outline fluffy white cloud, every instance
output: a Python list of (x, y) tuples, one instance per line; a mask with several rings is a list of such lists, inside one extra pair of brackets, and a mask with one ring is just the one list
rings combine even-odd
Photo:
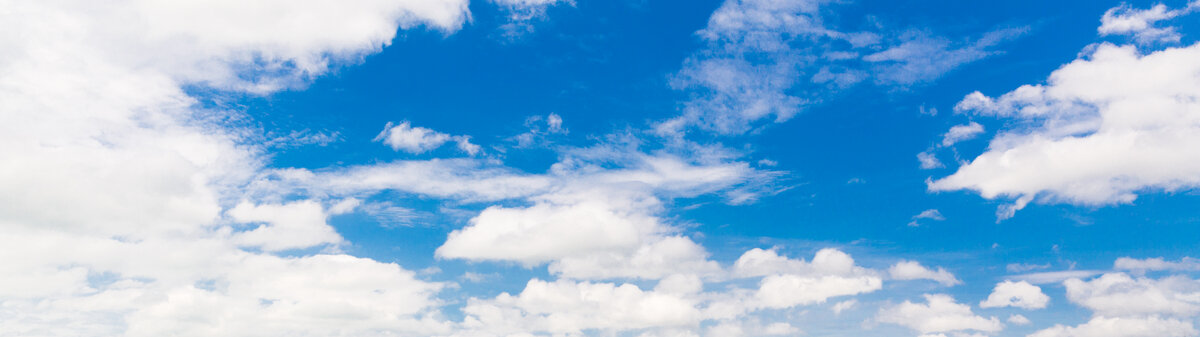
[(1191, 322), (1175, 319), (1166, 319), (1158, 317), (1140, 318), (1118, 318), (1096, 317), (1088, 322), (1078, 326), (1071, 327), (1059, 325), (1033, 333), (1028, 337), (1190, 337), (1199, 334)]
[(453, 136), (423, 127), (413, 127), (407, 120), (398, 124), (388, 123), (380, 134), (374, 140), (380, 141), (397, 151), (401, 150), (414, 154), (421, 154), (439, 148), (447, 142), (453, 140), (461, 151), (473, 155), (479, 152), (480, 146), (470, 143), (468, 136)]
[(1031, 320), (1024, 316), (1019, 314), (1012, 314), (1006, 321), (1011, 324), (1016, 325), (1027, 325), (1032, 324)]
[(939, 266), (936, 271), (928, 268), (915, 261), (900, 261), (890, 267), (888, 271), (891, 278), (897, 280), (917, 280), (922, 279), (935, 281), (945, 286), (954, 286), (962, 283), (953, 274)]
[(601, 201), (586, 201), (567, 205), (540, 204), (525, 208), (490, 207), (471, 220), (470, 226), (453, 232), (437, 252), (439, 257), (484, 260), (510, 260), (532, 265), (543, 263), (565, 257), (595, 252), (616, 252), (633, 250), (648, 237), (666, 230), (657, 218), (643, 214), (625, 212), (617, 206)]
[(1003, 329), (1003, 324), (995, 317), (985, 318), (974, 314), (969, 306), (957, 303), (949, 295), (937, 294), (925, 294), (926, 304), (920, 304), (907, 301), (893, 307), (881, 309), (876, 318), (877, 322), (890, 323), (904, 326), (923, 334), (975, 331), (982, 332), (996, 332)]
[(1024, 281), (1017, 282), (1005, 281), (997, 284), (987, 299), (978, 305), (982, 308), (1009, 307), (1016, 307), (1026, 309), (1041, 309), (1046, 307), (1049, 302), (1050, 298), (1042, 292), (1040, 287), (1036, 286)]
[(672, 236), (658, 239), (642, 245), (632, 252), (594, 252), (586, 255), (565, 257), (549, 265), (549, 271), (564, 278), (588, 279), (629, 278), (659, 279), (673, 275), (684, 274), (716, 278), (721, 276), (723, 271), (718, 263), (708, 259), (708, 252), (701, 246), (686, 237)]
[(646, 291), (632, 284), (592, 283), (561, 280), (550, 282), (534, 279), (529, 282), (521, 293), (515, 296), (505, 293), (489, 300), (473, 299), (463, 310), (468, 316), (463, 325), (467, 330), (478, 330), (479, 334), (504, 335), (522, 332), (538, 332), (579, 335), (585, 330), (620, 331), (650, 328), (690, 327), (699, 323), (703, 319), (696, 300), (687, 294)]
[(829, 275), (823, 276), (816, 276), (784, 274), (767, 276), (761, 282), (760, 287), (755, 294), (755, 298), (759, 304), (767, 308), (788, 308), (796, 306), (822, 303), (831, 298), (872, 292), (882, 288), (882, 281), (879, 277), (865, 276), (850, 277)]
[(1189, 316), (1200, 313), (1200, 281), (1181, 276), (1175, 276), (1158, 279), (1144, 278), (1135, 278), (1123, 273), (1109, 273), (1088, 281), (1077, 279), (1068, 280), (1063, 283), (1067, 291), (1067, 296), (1070, 301), (1093, 311), (1099, 316), (1114, 317), (1141, 315), (1164, 315)]
[(785, 308), (803, 305), (822, 303), (831, 298), (872, 292), (882, 288), (882, 280), (875, 271), (858, 266), (849, 255), (835, 249), (822, 249), (815, 254), (811, 262), (786, 258), (777, 254), (774, 250), (766, 250), (755, 248), (745, 253), (734, 263), (732, 274), (736, 277), (749, 277), (766, 276), (760, 282), (759, 288), (754, 294), (754, 303), (749, 307)]
[(1002, 131), (992, 141), (987, 151), (961, 167), (953, 175), (929, 183), (930, 191), (941, 191), (968, 189), (977, 191), (985, 198), (1012, 197), (1016, 203), (1001, 209), (999, 216), (1005, 218), (1040, 196), (1044, 201), (1091, 205), (1101, 205), (1132, 202), (1137, 192), (1150, 190), (1171, 191), (1196, 187), (1200, 182), (1200, 156), (1193, 150), (1200, 143), (1200, 60), (1200, 45), (1162, 50), (1143, 54), (1134, 47), (1100, 44), (1086, 57), (1072, 62), (1053, 72), (1047, 84), (1023, 86), (998, 98), (989, 98), (978, 92), (970, 94), (957, 106), (956, 110), (1020, 120), (1031, 126)]
[(1138, 42), (1143, 44), (1157, 42), (1177, 42), (1181, 39), (1174, 27), (1155, 27), (1156, 22), (1172, 19), (1176, 17), (1188, 14), (1200, 8), (1200, 1), (1192, 1), (1183, 9), (1169, 10), (1166, 5), (1159, 3), (1148, 9), (1135, 9), (1127, 4), (1112, 8), (1106, 11), (1101, 19), (1102, 24), (1097, 31), (1102, 35), (1120, 34), (1125, 35), (1133, 35)]
[(234, 234), (232, 240), (241, 246), (258, 247), (265, 251), (276, 251), (306, 248), (323, 244), (337, 244), (342, 242), (342, 238), (326, 221), (327, 216), (323, 206), (311, 200), (278, 205), (255, 205), (244, 202), (226, 212), (233, 220), (243, 223), (265, 223), (255, 228)]
[[(419, 280), (398, 265), (341, 255), (319, 254), (287, 258), (240, 249), (247, 245), (267, 251), (341, 243), (341, 237), (326, 225), (323, 205), (313, 202), (261, 201), (254, 199), (225, 213), (265, 162), (252, 131), (230, 128), (224, 120), (240, 118), (237, 114), (203, 107), (183, 88), (258, 94), (301, 85), (339, 62), (351, 62), (390, 43), (398, 29), (422, 26), (449, 32), (457, 29), (466, 18), (466, 1), (365, 1), (351, 4), (333, 1), (112, 1), (101, 4), (87, 1), (55, 1), (6, 4), (0, 16), (0, 31), (19, 32), (0, 39), (0, 143), (0, 190), (0, 243), (6, 247), (0, 257), (10, 262), (0, 268), (0, 335), (45, 336), (213, 336), (431, 335), (446, 332), (446, 323), (433, 317), (439, 284)], [(224, 213), (232, 221), (262, 224), (244, 231), (225, 225)]]
[(1115, 337), (1194, 336), (1200, 334), (1193, 326), (1193, 319), (1200, 310), (1200, 281), (1177, 275), (1157, 279), (1142, 277), (1135, 278), (1123, 273), (1109, 273), (1086, 281), (1076, 278), (1063, 282), (1067, 292), (1067, 298), (1073, 303), (1093, 311), (1094, 315), (1090, 321), (1076, 326), (1056, 325), (1029, 335), (1033, 337), (1080, 337), (1084, 336)]
[(493, 260), (514, 261), (530, 266), (549, 263), (551, 271), (565, 277), (599, 279), (624, 277), (657, 278), (679, 273), (713, 276), (719, 273), (719, 266), (707, 259), (707, 252), (689, 239), (676, 235), (677, 230), (659, 217), (663, 207), (660, 197), (690, 196), (729, 188), (753, 177), (757, 173), (742, 163), (707, 165), (693, 165), (674, 158), (638, 156), (634, 168), (602, 170), (580, 161), (565, 161), (555, 166), (554, 173), (544, 178), (550, 187), (522, 198), (533, 205), (522, 207), (491, 206), (472, 219), (467, 227), (454, 231), (437, 251), (438, 257), (474, 260)]
[(971, 122), (967, 124), (953, 126), (943, 135), (942, 146), (947, 147), (951, 146), (960, 141), (972, 139), (985, 131), (982, 125), (975, 122)]

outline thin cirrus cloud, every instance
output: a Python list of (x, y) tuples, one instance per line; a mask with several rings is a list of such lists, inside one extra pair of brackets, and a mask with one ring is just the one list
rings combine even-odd
[(708, 47), (685, 60), (683, 67), (672, 79), (672, 87), (689, 93), (693, 98), (684, 103), (682, 115), (659, 122), (655, 129), (661, 134), (671, 135), (684, 132), (693, 127), (721, 134), (732, 135), (748, 132), (757, 121), (770, 119), (779, 122), (788, 120), (808, 106), (818, 103), (841, 90), (867, 81), (881, 86), (903, 87), (928, 83), (961, 66), (995, 54), (991, 47), (1024, 34), (1028, 28), (1022, 27), (996, 29), (966, 43), (957, 43), (922, 29), (909, 29), (899, 33), (846, 30), (826, 21), (822, 14), (837, 6), (834, 2), (815, 0), (790, 1), (760, 0), (742, 1), (730, 0), (723, 3), (711, 16), (706, 27), (696, 34)]

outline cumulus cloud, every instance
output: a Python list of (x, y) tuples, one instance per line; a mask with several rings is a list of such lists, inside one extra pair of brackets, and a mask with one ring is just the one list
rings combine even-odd
[(453, 136), (422, 127), (413, 127), (407, 120), (398, 124), (388, 123), (383, 130), (375, 139), (384, 143), (396, 151), (403, 151), (415, 154), (425, 153), (440, 147), (449, 141), (454, 141), (460, 150), (471, 155), (478, 153), (481, 147), (471, 143), (468, 136)]
[(462, 325), (469, 331), (473, 329), (491, 334), (506, 335), (518, 333), (541, 332), (556, 334), (580, 334), (585, 330), (620, 331), (650, 328), (688, 327), (699, 323), (703, 317), (692, 294), (667, 293), (643, 290), (632, 284), (597, 283), (562, 280), (551, 282), (535, 279), (529, 281), (522, 292), (516, 295), (505, 293), (488, 300), (473, 299), (462, 309), (468, 316)]
[[(253, 146), (248, 131), (224, 124), (224, 120), (240, 118), (236, 113), (202, 107), (189, 91), (196, 88), (221, 94), (262, 94), (300, 86), (339, 63), (352, 62), (389, 44), (398, 29), (422, 28), (454, 32), (466, 18), (466, 1), (383, 2), (271, 1), (248, 3), (237, 1), (107, 2), (68, 1), (15, 3), (5, 7), (0, 29), (22, 33), (0, 39), (0, 130), (1, 171), (0, 242), (7, 247), (0, 256), (11, 262), (0, 268), (1, 335), (248, 336), (361, 335), (383, 333), (398, 335), (428, 335), (446, 332), (446, 324), (429, 316), (437, 309), (434, 297), (443, 285), (420, 280), (398, 265), (333, 253), (300, 253), (285, 258), (268, 252), (339, 244), (344, 240), (325, 223), (326, 206), (319, 201), (248, 200), (226, 211), (241, 195), (239, 189), (261, 171), (265, 147)], [(323, 142), (322, 137), (296, 136), (287, 143)]]
[(1132, 46), (1118, 46), (1105, 43), (1096, 46), (1093, 52), (1054, 71), (1045, 84), (1023, 86), (998, 98), (991, 98), (977, 92), (967, 96), (955, 109), (961, 111), (1022, 121), (1018, 127), (999, 132), (984, 153), (958, 168), (953, 175), (929, 182), (930, 191), (973, 190), (990, 199), (1001, 197), (1016, 199), (997, 213), (1003, 219), (1036, 200), (1084, 205), (1106, 205), (1132, 202), (1138, 194), (1150, 191), (1176, 191), (1192, 188), (1200, 184), (1200, 159), (1192, 149), (1200, 145), (1198, 93), (1200, 86), (1200, 45), (1165, 49), (1144, 54)]
[(830, 298), (871, 292), (881, 289), (882, 281), (876, 272), (856, 265), (852, 257), (836, 249), (823, 249), (817, 252), (811, 261), (792, 259), (777, 255), (774, 250), (765, 250), (756, 248), (748, 251), (735, 261), (732, 273), (737, 277), (750, 277), (765, 276), (760, 282), (759, 288), (754, 294), (757, 306), (772, 308), (787, 308), (799, 305), (823, 303)]
[(241, 223), (265, 223), (257, 228), (236, 233), (232, 239), (236, 243), (243, 246), (256, 247), (266, 251), (278, 251), (292, 249), (301, 249), (323, 244), (337, 244), (342, 242), (342, 237), (330, 226), (326, 222), (327, 215), (322, 206), (316, 202), (311, 200), (275, 205), (255, 205), (244, 202), (231, 209), (226, 213), (234, 220)]
[(1042, 292), (1040, 287), (1036, 286), (1024, 281), (1017, 282), (1005, 281), (997, 284), (986, 300), (983, 301), (978, 305), (982, 308), (1009, 307), (1016, 307), (1026, 309), (1041, 309), (1046, 307), (1049, 302), (1050, 298)]
[(1180, 36), (1174, 27), (1156, 27), (1157, 22), (1171, 19), (1188, 14), (1200, 8), (1200, 1), (1192, 1), (1185, 8), (1169, 10), (1166, 5), (1159, 3), (1148, 9), (1136, 9), (1127, 4), (1112, 8), (1106, 11), (1100, 20), (1102, 24), (1098, 29), (1099, 35), (1133, 35), (1137, 42), (1144, 44), (1159, 42), (1176, 42), (1180, 41)]
[(1168, 336), (1195, 336), (1200, 334), (1194, 327), (1192, 320), (1200, 310), (1200, 282), (1183, 276), (1170, 276), (1157, 279), (1142, 277), (1135, 278), (1123, 273), (1108, 273), (1090, 280), (1071, 279), (1064, 282), (1068, 300), (1093, 312), (1091, 321), (1075, 326), (1056, 325), (1036, 332), (1030, 336), (1040, 337), (1095, 336), (1133, 337)]
[(957, 303), (949, 295), (939, 294), (924, 294), (926, 304), (921, 304), (908, 301), (895, 306), (881, 309), (875, 319), (880, 322), (901, 325), (923, 334), (976, 331), (977, 332), (997, 332), (1003, 329), (1003, 324), (995, 317), (985, 318), (974, 314), (969, 306)]
[(1076, 326), (1067, 326), (1059, 325), (1030, 334), (1029, 337), (1190, 337), (1199, 334), (1191, 322), (1175, 319), (1166, 319), (1158, 317), (1140, 318), (1118, 318), (1094, 317), (1089, 322)]
[(915, 261), (900, 261), (893, 265), (887, 270), (892, 279), (901, 280), (917, 280), (922, 279), (935, 281), (945, 286), (953, 286), (963, 283), (951, 273), (940, 267), (935, 271), (928, 268)]
[(1068, 280), (1063, 283), (1067, 291), (1067, 297), (1070, 301), (1093, 311), (1100, 316), (1114, 317), (1144, 315), (1159, 315), (1190, 316), (1200, 312), (1200, 281), (1181, 276), (1173, 276), (1160, 279), (1144, 278), (1135, 278), (1123, 273), (1109, 273), (1088, 281), (1077, 279)]

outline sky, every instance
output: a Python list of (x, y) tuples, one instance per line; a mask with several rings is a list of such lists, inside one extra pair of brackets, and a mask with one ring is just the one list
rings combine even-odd
[(0, 1), (0, 262), (0, 336), (579, 336), (1200, 337), (1200, 45), (1200, 1), (1008, 1), (978, 2), (850, 0), (330, 0)]

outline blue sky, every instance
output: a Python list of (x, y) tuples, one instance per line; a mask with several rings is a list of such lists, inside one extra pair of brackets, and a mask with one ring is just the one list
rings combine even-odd
[(1194, 1), (1012, 1), (1000, 2), (761, 0), (687, 1), (456, 0), (340, 2), (339, 1), (15, 3), (0, 7), (0, 115), (0, 190), (0, 243), (9, 266), (0, 266), (0, 336), (943, 336), (1197, 336), (1200, 298), (1196, 193), (1200, 174), (1200, 53)]

